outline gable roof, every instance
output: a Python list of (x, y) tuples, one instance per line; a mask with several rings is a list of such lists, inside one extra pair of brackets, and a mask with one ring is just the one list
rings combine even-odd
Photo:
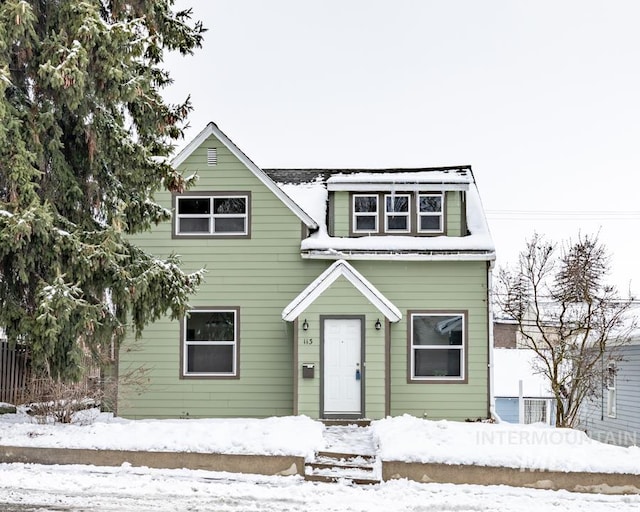
[(398, 322), (402, 317), (402, 313), (378, 290), (361, 274), (345, 260), (338, 260), (329, 267), (300, 293), (282, 312), (282, 318), (287, 321), (292, 321), (299, 316), (325, 291), (341, 276), (345, 278), (391, 322)]
[(311, 230), (317, 230), (319, 226), (313, 218), (309, 215), (294, 201), (261, 169), (243, 152), (219, 129), (215, 123), (209, 122), (205, 128), (177, 155), (173, 159), (171, 163), (176, 168), (182, 164), (207, 138), (213, 135), (237, 158), (309, 228)]

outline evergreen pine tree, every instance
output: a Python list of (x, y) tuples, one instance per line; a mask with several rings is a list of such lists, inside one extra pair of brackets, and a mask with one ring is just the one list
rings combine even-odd
[(129, 326), (138, 335), (146, 324), (168, 314), (175, 319), (185, 313), (189, 296), (202, 280), (202, 272), (183, 273), (175, 256), (160, 260), (136, 247), (129, 236), (170, 218), (171, 212), (154, 203), (153, 193), (164, 188), (176, 193), (184, 190), (187, 184), (168, 162), (175, 140), (181, 136), (191, 104), (167, 105), (159, 92), (172, 81), (161, 65), (166, 50), (188, 54), (201, 45), (204, 29), (200, 23), (191, 23), (191, 11), (172, 12), (173, 0), (3, 0), (0, 4), (0, 323), (10, 340), (28, 345), (35, 368), (50, 378), (72, 380), (81, 376), (83, 355), (87, 350), (96, 357), (113, 344), (121, 342)]

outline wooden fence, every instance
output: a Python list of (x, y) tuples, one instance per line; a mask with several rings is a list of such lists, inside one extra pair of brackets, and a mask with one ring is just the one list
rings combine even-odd
[(28, 362), (29, 357), (26, 347), (19, 346), (10, 347), (8, 342), (4, 341), (0, 341), (0, 402), (4, 402), (14, 404), (19, 404), (24, 399), (27, 390), (28, 374), (29, 367)]
[(93, 362), (89, 356), (85, 356), (84, 365), (85, 370), (83, 377), (79, 382), (67, 383), (46, 378), (37, 378), (31, 371), (30, 358), (28, 349), (24, 346), (18, 345), (12, 348), (7, 341), (0, 339), (0, 402), (19, 405), (29, 402), (54, 402), (75, 400), (79, 401), (87, 397), (97, 399), (102, 397), (100, 370)]

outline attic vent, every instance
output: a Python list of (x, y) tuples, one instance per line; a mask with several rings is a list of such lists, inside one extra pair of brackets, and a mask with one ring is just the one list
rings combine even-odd
[(213, 166), (217, 165), (217, 148), (208, 148), (207, 151), (207, 165), (212, 166)]

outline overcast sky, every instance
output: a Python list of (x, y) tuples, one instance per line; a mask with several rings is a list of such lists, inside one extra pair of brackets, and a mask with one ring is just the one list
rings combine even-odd
[(191, 7), (208, 29), (203, 48), (190, 57), (170, 56), (165, 63), (176, 81), (165, 96), (175, 103), (191, 94), (194, 109), (186, 139), (193, 137), (212, 120), (260, 167), (420, 167), (472, 164), (498, 253), (498, 265), (510, 264), (535, 230), (559, 242), (597, 232), (613, 255), (611, 281), (625, 291), (630, 283), (640, 293), (640, 268), (637, 261), (640, 208), (637, 198), (640, 174), (640, 0), (177, 0), (176, 8)]

